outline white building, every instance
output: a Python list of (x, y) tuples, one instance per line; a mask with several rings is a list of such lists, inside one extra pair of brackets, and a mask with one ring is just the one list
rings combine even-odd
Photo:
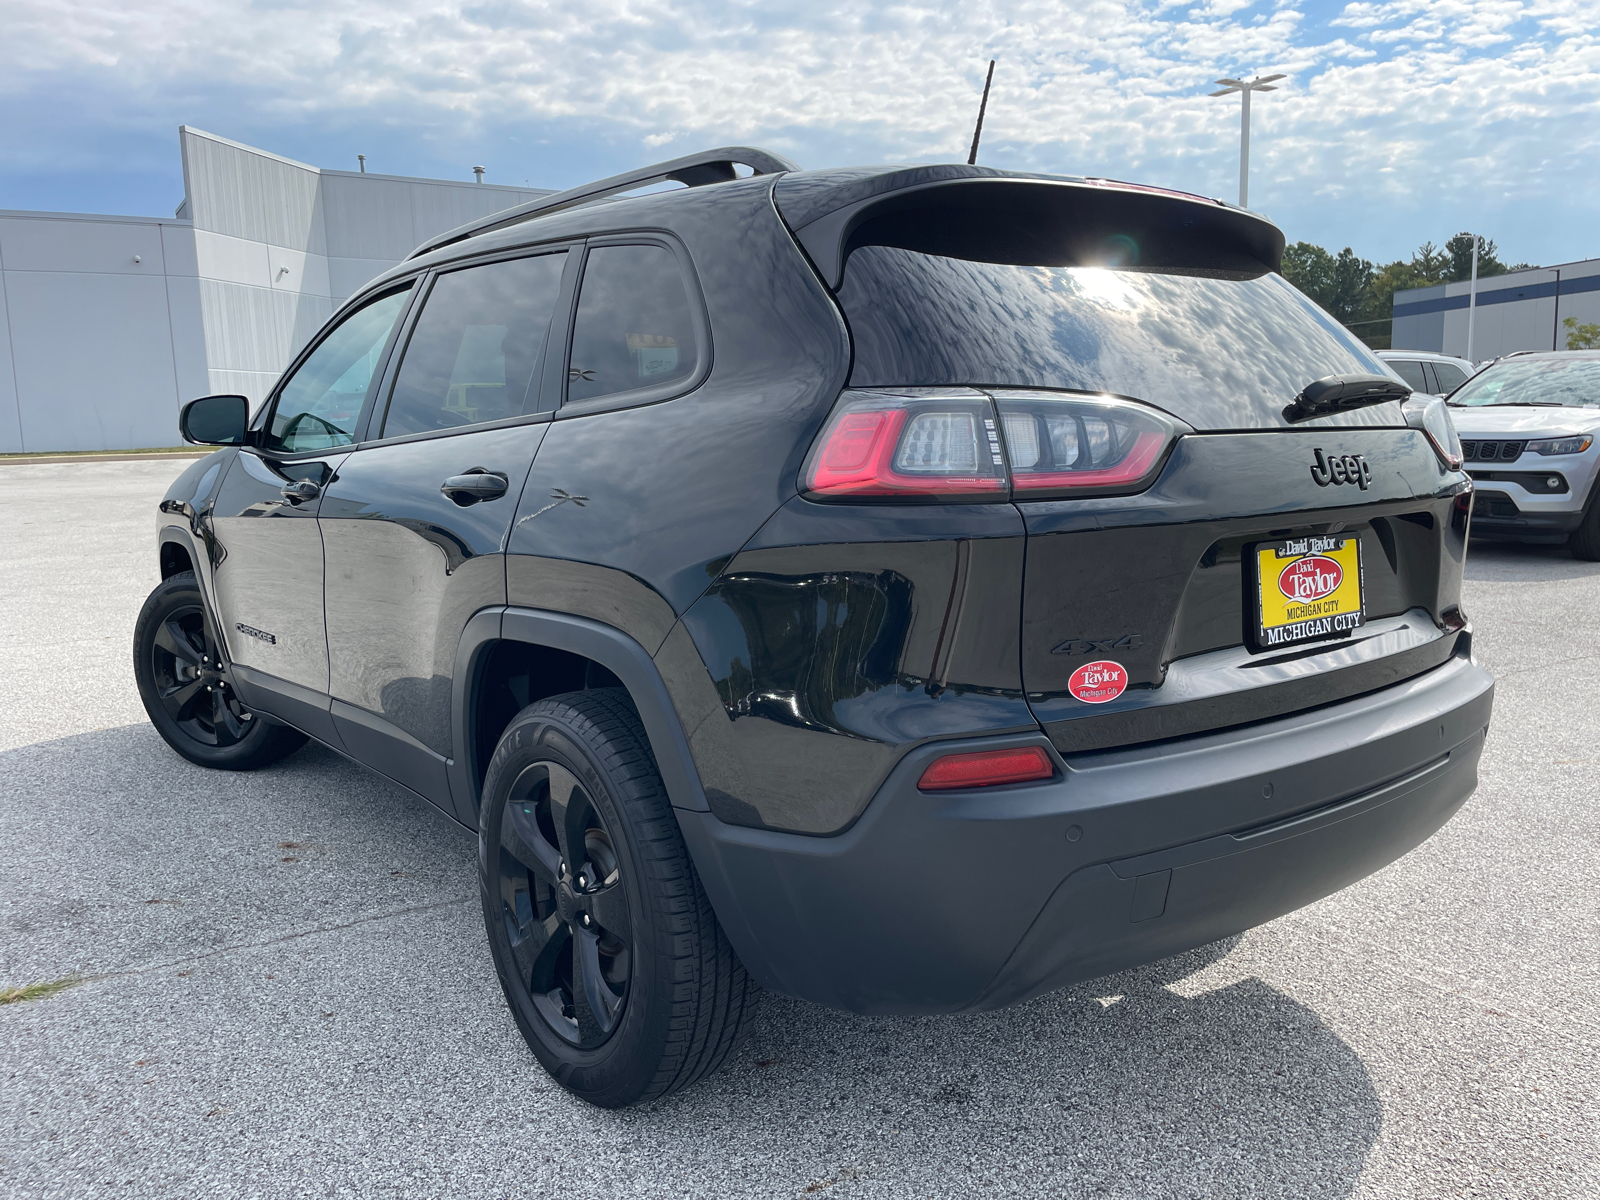
[(0, 211), (0, 453), (163, 447), (178, 444), (177, 411), (183, 401), (205, 394), (238, 393), (260, 401), (294, 354), (342, 301), (373, 277), (400, 261), (426, 237), (549, 193), (545, 190), (323, 170), (183, 126), (179, 135), (186, 198), (173, 219)]
[[(1519, 271), (1479, 279), (1471, 358), (1482, 361), (1520, 350), (1535, 351), (1567, 348), (1566, 318), (1575, 318), (1578, 324), (1600, 323), (1600, 258), (1551, 267)], [(1460, 282), (1394, 293), (1392, 347), (1467, 357), (1470, 282)]]

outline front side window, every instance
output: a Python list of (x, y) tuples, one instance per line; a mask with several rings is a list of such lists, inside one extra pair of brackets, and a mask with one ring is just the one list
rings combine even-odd
[(369, 385), (390, 334), (409, 296), (409, 284), (404, 288), (377, 299), (346, 317), (315, 349), (284, 384), (264, 436), (263, 448), (285, 454), (320, 451), (351, 444)]
[(652, 393), (693, 376), (699, 361), (699, 341), (691, 303), (675, 254), (659, 244), (594, 247), (587, 258), (576, 312), (568, 380), (569, 403), (649, 388)]
[(565, 251), (474, 266), (444, 273), (433, 283), (405, 350), (380, 436), (389, 437), (442, 430), (520, 416), (535, 411), (539, 397), (541, 371), (566, 259)]
[(1434, 391), (1425, 378), (1421, 362), (1416, 361), (1387, 359), (1386, 364), (1414, 391), (1427, 393)]

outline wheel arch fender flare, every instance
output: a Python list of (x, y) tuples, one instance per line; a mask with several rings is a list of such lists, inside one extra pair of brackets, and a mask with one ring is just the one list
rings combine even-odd
[(481, 794), (475, 748), (475, 705), (480, 671), (494, 645), (508, 640), (565, 651), (594, 661), (613, 673), (627, 688), (639, 714), (673, 808), (709, 812), (701, 780), (680, 721), (663, 678), (649, 652), (632, 637), (615, 628), (593, 620), (557, 612), (518, 607), (501, 607), (479, 611), (466, 623), (458, 646), (452, 688), (453, 757), (449, 768), (451, 788), (460, 818), (475, 827)]

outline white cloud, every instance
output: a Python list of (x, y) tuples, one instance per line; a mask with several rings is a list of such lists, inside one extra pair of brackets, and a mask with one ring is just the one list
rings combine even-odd
[(646, 146), (685, 150), (710, 138), (760, 140), (786, 151), (798, 140), (872, 145), (894, 160), (964, 155), (988, 57), (999, 58), (984, 142), (1027, 166), (1148, 178), (1230, 194), (1238, 103), (1207, 99), (1211, 79), (1236, 72), (1288, 72), (1280, 91), (1256, 100), (1255, 178), (1277, 205), (1299, 196), (1417, 198), (1459, 186), (1468, 161), (1509, 194), (1555, 187), (1600, 148), (1600, 41), (1592, 30), (1593, 0), (1389, 0), (1346, 4), (1327, 28), (1307, 19), (1298, 0), (1076, 0), (903, 0), (887, 5), (824, 6), (784, 0), (525, 0), (0, 0), (0, 95), (88, 80), (127, 99), (128, 108), (245, 90), (262, 123), (348, 120), (353, 112), (464, 136), (485, 127), (583, 122)]

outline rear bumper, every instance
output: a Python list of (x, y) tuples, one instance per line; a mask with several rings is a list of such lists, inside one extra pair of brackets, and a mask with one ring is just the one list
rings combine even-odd
[(914, 783), (929, 761), (954, 749), (1048, 743), (1040, 735), (930, 744), (906, 755), (853, 827), (834, 837), (811, 837), (727, 825), (706, 813), (678, 812), (712, 905), (746, 967), (764, 987), (833, 1007), (866, 1013), (931, 1013), (1003, 1007), (1073, 982), (1156, 959), (1242, 931), (1331, 893), (1399, 858), (1442, 826), (1471, 794), (1492, 705), (1493, 677), (1469, 658), (1458, 657), (1416, 679), (1340, 704), (1243, 729), (1121, 751), (1069, 756), (1053, 782), (962, 793), (922, 794)]

